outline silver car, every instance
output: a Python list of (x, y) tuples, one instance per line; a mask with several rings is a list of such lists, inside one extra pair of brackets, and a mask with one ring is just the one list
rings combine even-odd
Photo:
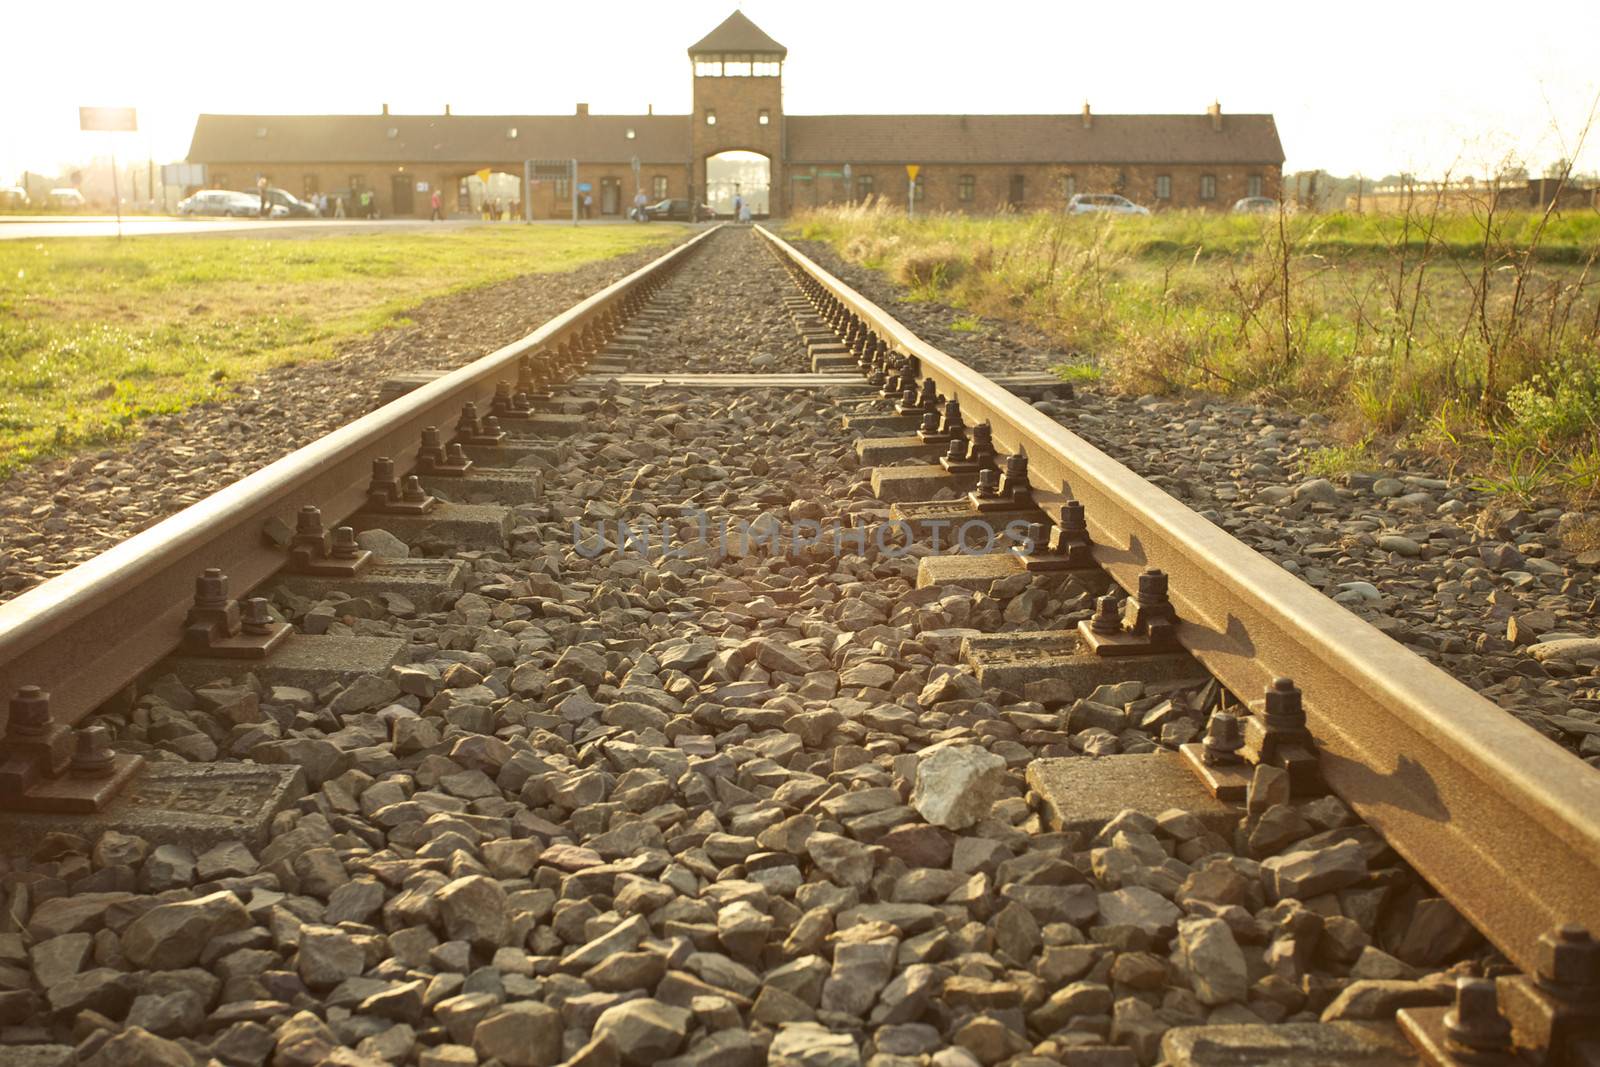
[[(179, 202), (178, 210), (181, 215), (250, 217), (259, 216), (260, 199), (257, 195), (225, 190), (203, 190)], [(290, 211), (281, 205), (273, 205), (270, 209), (271, 218), (287, 217)]]
[(1069, 214), (1080, 214), (1103, 213), (1149, 216), (1150, 211), (1146, 208), (1136, 204), (1124, 197), (1116, 194), (1076, 194), (1068, 201), (1065, 211)]

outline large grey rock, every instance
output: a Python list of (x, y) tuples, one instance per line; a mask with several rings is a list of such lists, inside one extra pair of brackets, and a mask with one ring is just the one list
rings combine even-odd
[(637, 1067), (648, 1067), (656, 1061), (676, 1053), (686, 1038), (691, 1015), (689, 1011), (648, 998), (628, 1001), (609, 1008), (601, 1014), (594, 1026), (594, 1037), (608, 1036), (614, 1041), (624, 1063)]
[(1367, 869), (1365, 854), (1360, 844), (1352, 839), (1326, 848), (1298, 851), (1268, 858), (1261, 863), (1262, 880), (1269, 891), (1276, 899), (1293, 898), (1302, 900), (1351, 886), (1366, 877)]
[(562, 1060), (562, 1023), (559, 1011), (547, 1005), (530, 1001), (519, 1001), (484, 1016), (473, 1029), (472, 1046), (481, 1059), (496, 1059), (507, 1067), (553, 1067)]
[(490, 951), (503, 945), (509, 936), (510, 918), (504, 890), (494, 879), (481, 875), (468, 875), (450, 882), (439, 890), (435, 897), (448, 939), (466, 941), (483, 950)]
[(199, 961), (206, 946), (224, 935), (248, 928), (252, 925), (248, 912), (235, 894), (229, 891), (219, 891), (196, 899), (159, 905), (147, 911), (127, 927), (121, 939), (122, 952), (132, 964), (142, 969), (171, 970), (190, 966)]
[(1233, 1002), (1242, 1002), (1247, 998), (1250, 982), (1244, 955), (1227, 924), (1220, 919), (1208, 918), (1182, 919), (1178, 925), (1179, 944), (1194, 992), (1202, 1003), (1213, 1006)]
[(769, 1050), (768, 1067), (861, 1067), (861, 1054), (855, 1040), (849, 1033), (836, 1033), (816, 1024), (799, 1024), (783, 1028), (774, 1038)]
[(1004, 794), (1007, 783), (1005, 758), (975, 746), (963, 745), (938, 749), (918, 762), (911, 805), (927, 822), (953, 830), (967, 829), (989, 814), (990, 807)]

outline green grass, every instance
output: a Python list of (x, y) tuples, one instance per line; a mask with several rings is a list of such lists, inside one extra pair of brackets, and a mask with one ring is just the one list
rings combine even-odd
[(1579, 209), (1545, 219), (1535, 213), (1443, 214), (1423, 203), (1408, 217), (1342, 215), (1240, 216), (1175, 211), (1148, 217), (1069, 217), (1056, 212), (990, 217), (938, 214), (914, 220), (875, 207), (825, 208), (795, 220), (791, 232), (829, 244), (848, 260), (880, 270), (904, 286), (910, 299), (948, 303), (975, 317), (1026, 322), (1099, 367), (1110, 386), (1134, 393), (1194, 391), (1239, 396), (1332, 416), (1341, 446), (1313, 464), (1332, 474), (1360, 461), (1371, 469), (1394, 442), (1433, 451), (1510, 495), (1594, 493), (1600, 481), (1600, 212)]
[(427, 299), (523, 275), (554, 272), (675, 239), (681, 226), (553, 228), (486, 227), (417, 234), (346, 234), (292, 240), (177, 236), (125, 240), (87, 238), (0, 242), (0, 476), (38, 457), (98, 444), (136, 432), (141, 420), (213, 398), (229, 385), (280, 364), (330, 358), (346, 340), (404, 321), (405, 314)]

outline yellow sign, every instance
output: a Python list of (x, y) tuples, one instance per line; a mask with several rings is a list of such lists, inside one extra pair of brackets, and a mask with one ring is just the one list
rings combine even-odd
[(480, 181), (487, 184), (491, 175), (491, 169), (485, 167), (484, 169), (477, 171), (476, 174)]
[(908, 164), (905, 169), (907, 170), (908, 177), (911, 181), (915, 181), (920, 170), (920, 165), (912, 164)]

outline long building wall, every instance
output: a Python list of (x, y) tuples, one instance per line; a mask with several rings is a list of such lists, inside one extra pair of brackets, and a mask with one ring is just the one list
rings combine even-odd
[[(919, 167), (918, 209), (982, 213), (1010, 210), (1028, 211), (1060, 208), (1072, 193), (1118, 193), (1152, 210), (1201, 209), (1225, 210), (1237, 200), (1250, 195), (1277, 197), (1281, 186), (1280, 167), (1264, 164), (1087, 166), (982, 164), (930, 164)], [(880, 201), (905, 206), (908, 194), (907, 170), (901, 165), (852, 165), (848, 182), (842, 175), (842, 164), (812, 166), (790, 165), (784, 192), (796, 212), (814, 206), (862, 199), (869, 193)], [(1213, 178), (1213, 196), (1202, 198), (1202, 179)], [(1158, 198), (1158, 176), (1167, 178), (1167, 199)], [(970, 197), (964, 197), (964, 177), (972, 178)], [(1259, 178), (1259, 191), (1251, 182)]]
[[(358, 163), (289, 164), (279, 163), (219, 163), (210, 167), (208, 176), (210, 187), (253, 191), (259, 177), (266, 176), (270, 184), (300, 196), (318, 191), (346, 197), (346, 214), (355, 215), (359, 190), (370, 189), (382, 217), (396, 217), (396, 179), (402, 176), (411, 191), (411, 217), (429, 217), (432, 190), (440, 190), (445, 214), (471, 213), (475, 208), (460, 197), (461, 181), (483, 169), (514, 176), (521, 185), (522, 165), (509, 163), (460, 164), (443, 166), (433, 163), (382, 166)], [(593, 217), (604, 217), (604, 193), (608, 183), (615, 183), (617, 210), (612, 214), (623, 215), (632, 207), (636, 189), (630, 164), (589, 164), (579, 161), (577, 184), (589, 183)], [(650, 200), (689, 195), (689, 166), (682, 163), (641, 163), (639, 185)], [(555, 181), (533, 182), (530, 203), (534, 218), (570, 217), (570, 190)], [(427, 184), (426, 191), (417, 189), (418, 182)]]

